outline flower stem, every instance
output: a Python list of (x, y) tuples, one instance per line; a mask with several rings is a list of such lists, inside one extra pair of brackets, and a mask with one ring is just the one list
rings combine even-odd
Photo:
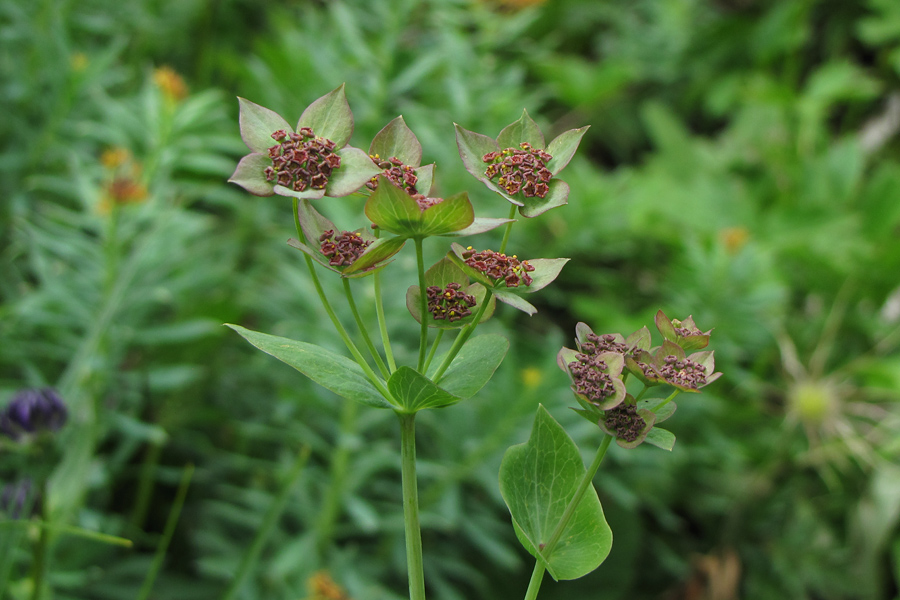
[(419, 520), (416, 468), (415, 431), (415, 414), (397, 413), (401, 423), (401, 466), (404, 519), (410, 600), (425, 600), (424, 574), (423, 566), (421, 532)]
[[(373, 276), (374, 286), (376, 314), (386, 359), (389, 370), (391, 374), (397, 369), (387, 329), (381, 290), (381, 274), (379, 269)], [(376, 238), (380, 237), (380, 230), (376, 228), (375, 233)]]
[(349, 306), (365, 343), (382, 375), (385, 379), (389, 378), (390, 374), (378, 351), (375, 347), (369, 335), (366, 327), (358, 311), (352, 292), (348, 278), (342, 278), (343, 285)]
[[(510, 237), (511, 231), (514, 221), (510, 221), (507, 225), (504, 234), (499, 251), (501, 254), (504, 253)], [(516, 212), (517, 208), (515, 205), (511, 205), (508, 219), (514, 219)]]
[(422, 238), (416, 237), (415, 244), (419, 286), (420, 294), (420, 318), (421, 318), (419, 351), (417, 369), (421, 374), (424, 370), (428, 333), (428, 324), (425, 316), (428, 314), (423, 251)]
[[(312, 258), (304, 254), (311, 278), (322, 305), (333, 324), (337, 332), (367, 377), (381, 394), (391, 402), (392, 397), (381, 379), (376, 375), (351, 339), (335, 313), (325, 294), (316, 272)], [(293, 208), (295, 225), (299, 240), (305, 244), (306, 240), (301, 227), (298, 213), (299, 203), (298, 198), (293, 198)]]
[(428, 356), (423, 369), (426, 373), (433, 359), (440, 342), (445, 332), (445, 329), (439, 329)]
[[(552, 554), (563, 533), (595, 476), (612, 440), (612, 436), (604, 435), (593, 461), (584, 474), (573, 496), (569, 502), (563, 514), (541, 552), (544, 556), (549, 558)], [(540, 561), (536, 561), (537, 563), (528, 587), (525, 598), (527, 600), (533, 600), (537, 597), (537, 593), (541, 583), (544, 569)]]
[(682, 390), (676, 389), (668, 397), (659, 404), (652, 409), (652, 412), (656, 413), (657, 412), (675, 398)]

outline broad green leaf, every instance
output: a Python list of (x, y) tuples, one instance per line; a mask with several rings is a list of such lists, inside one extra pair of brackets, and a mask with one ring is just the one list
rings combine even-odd
[(415, 200), (391, 183), (384, 176), (379, 176), (377, 188), (368, 199), (365, 205), (365, 213), (369, 219), (380, 228), (392, 233), (406, 237), (414, 237), (418, 231), (422, 216), (422, 212)]
[[(677, 405), (674, 402), (670, 401), (657, 411), (654, 411), (656, 416), (655, 423), (659, 423), (664, 421), (671, 417), (677, 409)], [(651, 398), (647, 399), (643, 399), (637, 402), (637, 409), (645, 409), (653, 411), (655, 407), (661, 404), (664, 400), (660, 398)]]
[(252, 153), (243, 157), (239, 162), (234, 172), (228, 181), (239, 185), (252, 194), (259, 196), (270, 196), (274, 194), (273, 190), (274, 186), (272, 182), (267, 181), (264, 172), (265, 168), (272, 165), (272, 161), (265, 155), (258, 153)]
[(539, 149), (543, 149), (545, 144), (544, 137), (540, 129), (527, 113), (527, 110), (523, 110), (521, 117), (516, 121), (505, 127), (498, 136), (497, 143), (500, 149), (512, 148), (519, 149), (520, 143), (525, 142), (529, 143), (534, 148)]
[(430, 196), (433, 185), (434, 172), (435, 166), (433, 162), (432, 164), (421, 166), (414, 169), (415, 173), (417, 177), (416, 188), (418, 192), (426, 196)]
[(512, 292), (505, 289), (494, 289), (493, 291), (494, 295), (498, 300), (519, 310), (526, 313), (530, 316), (537, 313), (537, 308), (520, 296)]
[(293, 131), (288, 122), (275, 112), (238, 96), (239, 106), (239, 125), (243, 141), (252, 152), (266, 155), (269, 148), (277, 143), (270, 135), (277, 130)]
[(547, 166), (554, 176), (558, 174), (571, 160), (589, 126), (586, 126), (581, 128), (565, 131), (551, 141), (546, 150), (552, 157)]
[(404, 412), (413, 413), (423, 409), (444, 407), (458, 402), (463, 399), (439, 387), (429, 379), (412, 368), (405, 366), (400, 366), (391, 376), (387, 383), (389, 391), (398, 401)]
[(372, 161), (365, 152), (357, 148), (346, 146), (336, 152), (341, 156), (341, 166), (333, 171), (326, 187), (326, 194), (330, 197), (339, 197), (346, 196), (360, 189), (370, 180), (382, 172)]
[(654, 427), (648, 432), (648, 433), (644, 441), (647, 443), (668, 451), (672, 451), (676, 440), (675, 436), (670, 431)]
[(334, 142), (339, 149), (345, 146), (351, 137), (354, 125), (353, 116), (347, 101), (343, 83), (341, 86), (321, 97), (308, 106), (299, 119), (297, 128), (310, 127), (316, 136), (326, 138)]
[(326, 189), (316, 189), (308, 188), (302, 192), (293, 190), (281, 185), (275, 185), (273, 191), (278, 195), (288, 197), (295, 197), (301, 199), (318, 199), (324, 197), (326, 193)]
[[(509, 348), (509, 341), (504, 337), (498, 334), (484, 334), (468, 340), (438, 383), (441, 387), (451, 393), (464, 399), (474, 396), (490, 379), (503, 360)], [(430, 372), (435, 372), (446, 356), (446, 352), (433, 361)]]
[(534, 271), (529, 273), (533, 280), (531, 284), (527, 286), (521, 285), (514, 289), (522, 293), (532, 293), (542, 289), (554, 281), (558, 276), (564, 266), (571, 259), (565, 258), (558, 258), (556, 259), (529, 259), (528, 263), (534, 267)]
[(501, 150), (495, 140), (485, 135), (466, 130), (454, 123), (459, 154), (467, 171), (481, 181), (489, 184), (489, 180), (485, 177), (486, 165), (483, 160), (483, 156), (488, 153)]
[(383, 397), (366, 377), (359, 365), (350, 359), (315, 345), (250, 330), (237, 325), (225, 324), (257, 348), (296, 369), (320, 385), (345, 398), (378, 408), (396, 408)]
[(320, 237), (324, 232), (329, 230), (340, 233), (336, 225), (317, 211), (307, 199), (303, 199), (298, 204), (298, 218), (300, 222), (302, 231), (308, 243), (313, 244), (317, 244)]
[[(408, 166), (417, 167), (421, 164), (422, 154), (422, 147), (415, 135), (406, 124), (402, 116), (398, 116), (387, 124), (373, 139), (369, 149), (369, 155), (377, 155), (386, 160), (395, 157)], [(422, 192), (427, 193), (428, 189)]]
[(474, 209), (465, 191), (449, 197), (425, 210), (422, 214), (422, 224), (417, 235), (422, 237), (443, 235), (462, 230), (474, 223)]
[(555, 580), (567, 580), (582, 577), (597, 568), (608, 555), (612, 545), (612, 534), (593, 486), (589, 486), (551, 553), (546, 556), (541, 550), (549, 541), (586, 472), (578, 448), (565, 431), (543, 407), (539, 406), (529, 440), (525, 443), (510, 447), (505, 454), (500, 467), (500, 491), (508, 507), (520, 541), (528, 552), (542, 562)]
[(365, 271), (375, 265), (384, 261), (393, 256), (400, 251), (405, 243), (404, 238), (394, 237), (392, 238), (383, 238), (375, 240), (356, 261), (344, 268), (343, 273), (346, 276), (367, 275), (375, 271)]
[(549, 191), (545, 197), (541, 198), (536, 196), (527, 198), (521, 195), (521, 199), (524, 204), (519, 210), (520, 214), (524, 217), (531, 218), (541, 215), (551, 209), (567, 204), (569, 192), (569, 185), (562, 181), (557, 179), (551, 179), (549, 186)]

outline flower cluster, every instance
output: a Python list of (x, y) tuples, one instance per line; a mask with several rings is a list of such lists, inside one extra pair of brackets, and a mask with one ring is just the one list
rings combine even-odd
[(647, 423), (638, 412), (635, 404), (626, 402), (604, 413), (604, 421), (605, 429), (615, 434), (616, 439), (620, 439), (630, 443), (637, 441), (646, 428)]
[(46, 431), (56, 431), (64, 425), (67, 417), (67, 410), (62, 400), (55, 390), (48, 388), (41, 389), (28, 389), (18, 392), (6, 408), (0, 415), (0, 432), (17, 441), (26, 437)]
[(452, 281), (443, 289), (439, 286), (428, 286), (426, 290), (428, 311), (432, 314), (435, 320), (446, 320), (450, 322), (454, 322), (471, 315), (471, 309), (477, 304), (474, 296), (461, 291), (461, 284)]
[[(381, 174), (395, 185), (414, 197), (420, 194), (415, 185), (419, 179), (412, 166), (406, 165), (397, 157), (392, 157), (386, 160), (381, 158), (378, 154), (368, 155), (376, 165), (383, 170)], [(378, 185), (378, 177), (376, 176), (365, 184), (371, 190), (376, 190)]]
[(484, 175), (491, 180), (497, 178), (497, 183), (512, 196), (521, 191), (525, 197), (535, 197), (544, 198), (549, 190), (549, 183), (552, 177), (552, 173), (545, 164), (551, 160), (552, 156), (543, 150), (533, 147), (527, 142), (521, 142), (520, 149), (508, 148), (501, 151), (493, 151), (484, 155), (482, 161), (489, 164)]
[(600, 406), (608, 398), (616, 394), (616, 389), (613, 383), (613, 379), (607, 371), (608, 365), (596, 354), (579, 353), (574, 361), (568, 362), (568, 368), (573, 380), (573, 387), (576, 394), (582, 394), (590, 403)]
[(515, 255), (509, 256), (489, 249), (477, 252), (470, 246), (461, 254), (466, 265), (482, 273), (495, 282), (504, 281), (508, 288), (517, 287), (521, 284), (525, 286), (530, 286), (533, 280), (528, 273), (534, 271), (534, 267), (526, 261), (520, 261)]
[(335, 236), (335, 230), (328, 230), (319, 235), (320, 249), (322, 254), (329, 258), (329, 265), (334, 266), (348, 266), (358, 259), (372, 242), (368, 240), (364, 240), (359, 233), (347, 231)]
[(325, 189), (332, 171), (341, 166), (341, 158), (335, 151), (336, 145), (333, 141), (316, 136), (310, 127), (301, 127), (297, 133), (278, 130), (271, 134), (272, 138), (279, 143), (268, 148), (268, 157), (272, 159), (273, 165), (265, 168), (264, 173), (267, 181), (300, 192), (308, 189)]

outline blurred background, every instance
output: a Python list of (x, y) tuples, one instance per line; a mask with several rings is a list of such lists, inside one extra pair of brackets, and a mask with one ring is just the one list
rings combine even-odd
[[(613, 446), (595, 482), (615, 537), (611, 555), (595, 573), (574, 582), (544, 582), (541, 598), (700, 600), (765, 599), (885, 599), (900, 598), (900, 1), (883, 0), (341, 0), (258, 3), (251, 0), (4, 0), (0, 16), (0, 409), (21, 389), (53, 385), (69, 407), (69, 422), (57, 434), (46, 503), (56, 524), (133, 539), (133, 548), (57, 531), (44, 558), (53, 597), (58, 599), (189, 598), (356, 600), (404, 598), (406, 588), (396, 419), (391, 414), (344, 401), (252, 347), (220, 324), (228, 322), (341, 350), (298, 254), (284, 243), (294, 232), (289, 201), (256, 197), (225, 181), (245, 151), (237, 125), (238, 94), (296, 121), (308, 103), (345, 82), (357, 125), (351, 144), (365, 149), (376, 132), (400, 113), (424, 146), (424, 162), (437, 162), (437, 196), (468, 190), (480, 216), (505, 217), (509, 207), (466, 173), (457, 155), (452, 123), (493, 137), (526, 108), (550, 138), (564, 130), (591, 124), (578, 155), (561, 177), (571, 185), (569, 205), (514, 227), (510, 249), (525, 257), (572, 257), (557, 283), (532, 297), (540, 312), (531, 318), (503, 306), (484, 328), (509, 335), (513, 348), (491, 384), (466, 403), (420, 415), (418, 445), (426, 578), (434, 600), (513, 599), (523, 596), (533, 563), (516, 541), (496, 480), (504, 448), (526, 439), (537, 404), (543, 403), (591, 457), (600, 431), (567, 409), (574, 401), (554, 356), (582, 320), (598, 332), (632, 333), (660, 310), (710, 329), (722, 379), (699, 395), (682, 396), (670, 427), (679, 439), (672, 453), (646, 446), (628, 452)], [(13, 521), (8, 501), (0, 527), (0, 598), (30, 598), (37, 527)], [(385, 298), (399, 363), (415, 355), (417, 331), (400, 295)], [(0, 485), (12, 486), (29, 476), (29, 463), (5, 446), (0, 455)], [(415, 280), (412, 252), (404, 252), (386, 274), (385, 290), (404, 289)], [(330, 202), (326, 214), (349, 229), (363, 225), (359, 198)], [(372, 317), (370, 280), (354, 284), (359, 304)], [(265, 524), (273, 523), (255, 558), (246, 551)], [(434, 261), (447, 250), (433, 239), (427, 249)], [(475, 243), (488, 247), (499, 239), (488, 234)], [(336, 295), (340, 282), (323, 277)]]

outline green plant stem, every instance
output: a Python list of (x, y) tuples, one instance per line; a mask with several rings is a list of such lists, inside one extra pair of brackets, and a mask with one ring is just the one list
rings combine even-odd
[(461, 330), (454, 341), (453, 345), (432, 379), (435, 383), (439, 383), (441, 378), (479, 323), (483, 316), (490, 302), (493, 293), (488, 288), (483, 302), (472, 322)]
[(651, 387), (644, 384), (644, 387), (635, 399), (635, 402), (641, 400), (646, 393), (650, 388)]
[(272, 501), (264, 517), (263, 521), (252, 542), (245, 552), (236, 573), (222, 600), (232, 600), (238, 593), (257, 560), (266, 540), (273, 529), (283, 511), (291, 491), (299, 479), (311, 453), (311, 448), (303, 445), (288, 475), (284, 484)]
[(350, 285), (350, 280), (347, 278), (342, 278), (342, 282), (349, 306), (365, 343), (382, 375), (385, 379), (389, 378), (390, 374), (378, 351), (374, 345), (369, 335), (366, 327), (358, 311), (352, 292)]
[[(379, 270), (373, 275), (374, 281), (375, 305), (377, 318), (386, 360), (391, 374), (396, 370), (396, 365), (387, 329), (382, 297), (381, 286), (381, 274)], [(376, 238), (378, 235), (378, 230), (376, 230)]]
[(682, 390), (675, 389), (668, 397), (659, 404), (652, 409), (652, 412), (656, 413), (663, 407), (673, 400)]
[[(48, 529), (42, 528), (35, 543), (33, 555), (32, 576), (33, 589), (32, 596), (32, 600), (39, 600), (42, 598), (44, 589), (44, 580), (46, 573), (49, 538), (50, 533)], [(38, 500), (41, 518), (42, 522), (47, 520), (46, 497), (46, 492), (47, 488), (46, 481), (42, 481), (39, 487)]]
[(138, 596), (138, 600), (145, 600), (149, 597), (156, 578), (161, 568), (180, 516), (195, 467), (189, 463), (185, 468), (164, 528), (162, 537), (154, 555), (152, 562)]
[(427, 299), (425, 281), (425, 273), (422, 238), (415, 238), (415, 244), (419, 286), (420, 294), (420, 314), (421, 316), (419, 352), (417, 365), (417, 369), (421, 374), (424, 370), (428, 333), (428, 324), (426, 318), (428, 313), (427, 306)]
[(163, 447), (163, 441), (150, 441), (145, 451), (144, 458), (141, 465), (135, 503), (132, 510), (131, 525), (135, 530), (141, 530), (144, 525), (151, 500), (157, 470)]
[(324, 552), (333, 537), (334, 528), (341, 510), (357, 425), (357, 419), (360, 403), (354, 401), (346, 400), (343, 406), (335, 448), (331, 453), (331, 459), (329, 477), (329, 486), (323, 500), (319, 516), (316, 521), (316, 533), (317, 543), (320, 553)]
[(428, 367), (429, 368), (435, 354), (441, 340), (445, 332), (445, 329), (438, 329), (438, 331), (434, 341), (432, 344), (431, 349), (426, 360), (423, 371), (427, 373)]
[[(505, 252), (510, 236), (512, 227), (515, 221), (512, 221), (507, 224), (501, 244), (499, 251), (501, 254)], [(511, 205), (508, 219), (514, 219), (516, 214), (517, 208), (515, 205)]]
[[(612, 440), (612, 436), (604, 435), (593, 461), (586, 471), (569, 503), (547, 542), (540, 551), (545, 557), (550, 557), (577, 508), (595, 476)], [(544, 568), (539, 559), (531, 578), (524, 600), (535, 600), (542, 580)]]
[[(304, 254), (305, 260), (316, 291), (325, 310), (342, 340), (367, 377), (381, 394), (387, 399), (393, 403), (392, 396), (385, 386), (382, 380), (376, 375), (349, 336), (346, 330), (341, 323), (326, 296), (323, 288), (315, 270), (313, 259)], [(307, 243), (300, 224), (298, 211), (299, 199), (293, 197), (293, 209), (295, 225), (299, 239), (303, 243)]]
[(410, 600), (425, 600), (424, 574), (423, 566), (421, 532), (419, 518), (416, 466), (415, 431), (415, 414), (397, 413), (401, 423), (401, 466), (404, 519)]
[(51, 524), (45, 521), (25, 520), (9, 520), (0, 522), (0, 529), (17, 528), (23, 531), (33, 525), (50, 532), (82, 538), (102, 543), (129, 548), (133, 547), (133, 542), (128, 539), (72, 526)]

